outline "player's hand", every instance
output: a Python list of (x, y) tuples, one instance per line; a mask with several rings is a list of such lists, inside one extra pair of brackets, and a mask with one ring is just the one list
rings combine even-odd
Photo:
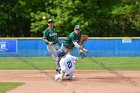
[(53, 45), (53, 42), (51, 42), (47, 43), (51, 46)]
[(88, 50), (83, 48), (83, 52), (88, 52)]

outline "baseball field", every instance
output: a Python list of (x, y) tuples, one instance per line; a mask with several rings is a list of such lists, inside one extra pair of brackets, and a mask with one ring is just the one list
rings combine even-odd
[(74, 80), (67, 80), (60, 82), (56, 82), (54, 79), (55, 73), (56, 75), (55, 68), (55, 64), (51, 57), (0, 57), (0, 93), (140, 93), (140, 88), (139, 90), (140, 84), (140, 57), (91, 57), (87, 57), (83, 59), (79, 59), (75, 67), (76, 68)]

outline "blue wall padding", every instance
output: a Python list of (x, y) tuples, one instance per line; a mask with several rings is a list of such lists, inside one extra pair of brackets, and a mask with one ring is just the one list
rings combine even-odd
[[(140, 56), (140, 39), (132, 39), (131, 42), (125, 43), (122, 42), (122, 39), (90, 39), (84, 43), (84, 47), (89, 50), (89, 53), (85, 53), (86, 56), (93, 57), (104, 57), (121, 56)], [(43, 41), (42, 39), (17, 39), (17, 53), (1, 52), (0, 50), (0, 56), (16, 56), (27, 57), (46, 56), (50, 56), (50, 54), (47, 50), (46, 45)], [(79, 56), (78, 50), (75, 47), (72, 55)], [(62, 43), (64, 40), (59, 41)]]

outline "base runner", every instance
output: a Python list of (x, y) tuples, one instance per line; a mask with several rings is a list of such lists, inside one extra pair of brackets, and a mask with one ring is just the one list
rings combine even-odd
[(55, 76), (55, 80), (58, 81), (62, 81), (64, 79), (73, 79), (74, 78), (73, 74), (74, 76), (75, 64), (78, 59), (78, 58), (69, 54), (70, 53), (66, 54), (63, 50), (59, 50), (57, 53), (59, 58), (60, 58), (60, 63), (59, 61), (61, 70), (60, 74), (58, 74)]

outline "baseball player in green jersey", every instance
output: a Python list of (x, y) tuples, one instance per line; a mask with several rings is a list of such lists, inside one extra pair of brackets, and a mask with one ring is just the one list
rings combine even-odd
[(44, 32), (43, 37), (43, 41), (47, 44), (47, 48), (51, 55), (54, 60), (55, 60), (57, 68), (58, 70), (59, 67), (57, 54), (58, 48), (58, 43), (60, 46), (60, 43), (58, 39), (58, 36), (57, 31), (54, 27), (54, 23), (52, 19), (49, 19), (48, 22), (48, 27)]
[(81, 37), (80, 29), (80, 25), (76, 25), (73, 32), (71, 32), (65, 40), (61, 47), (61, 50), (63, 50), (67, 53), (72, 54), (72, 51), (74, 46), (81, 50), (85, 52), (87, 52), (89, 51), (85, 49), (77, 43), (80, 41)]

